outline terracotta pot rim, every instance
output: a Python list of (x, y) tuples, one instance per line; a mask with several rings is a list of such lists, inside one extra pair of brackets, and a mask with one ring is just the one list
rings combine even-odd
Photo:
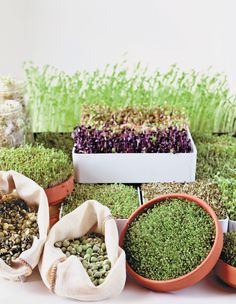
[(72, 173), (66, 180), (53, 186), (46, 188), (44, 188), (45, 191), (50, 190), (55, 188), (60, 187), (71, 180), (72, 179), (74, 179), (74, 175)]
[(48, 202), (49, 206), (55, 206), (62, 202), (64, 198), (68, 196), (73, 190), (74, 186), (74, 176), (72, 175), (65, 181), (55, 186), (45, 189), (44, 190), (48, 199)]
[(219, 259), (218, 263), (222, 264), (222, 266), (227, 267), (235, 271), (236, 271), (236, 266), (233, 266), (225, 262), (221, 259)]
[(128, 226), (136, 217), (147, 209), (159, 202), (164, 200), (177, 198), (185, 200), (188, 202), (193, 202), (199, 205), (210, 215), (214, 222), (216, 231), (215, 235), (215, 239), (211, 249), (205, 259), (195, 268), (190, 272), (186, 273), (186, 274), (174, 279), (166, 280), (154, 280), (146, 278), (140, 275), (131, 268), (131, 267), (126, 260), (127, 271), (134, 277), (136, 277), (139, 282), (144, 282), (148, 284), (158, 284), (159, 286), (174, 283), (181, 281), (190, 277), (206, 264), (211, 257), (212, 254), (215, 250), (217, 246), (217, 242), (219, 235), (221, 231), (217, 216), (211, 207), (206, 203), (202, 200), (194, 196), (182, 193), (170, 193), (172, 194), (162, 195), (157, 197), (149, 201), (142, 205), (132, 213), (123, 229), (121, 233), (120, 240), (120, 246), (123, 247), (123, 243), (125, 234), (128, 228)]
[(225, 262), (221, 259), (219, 259), (219, 260), (216, 267), (216, 275), (224, 282), (228, 285), (234, 288), (236, 288), (236, 267), (233, 266)]

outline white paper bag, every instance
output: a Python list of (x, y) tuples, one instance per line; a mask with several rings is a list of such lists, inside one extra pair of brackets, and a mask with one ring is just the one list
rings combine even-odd
[(49, 224), (49, 212), (48, 203), (46, 195), (44, 191), (40, 186), (30, 179), (21, 174), (14, 171), (0, 171), (0, 193), (5, 194), (9, 194), (15, 191), (18, 197), (22, 199), (26, 202), (28, 206), (37, 206), (37, 221), (39, 229), (39, 239), (34, 235), (33, 243), (31, 248), (22, 252), (18, 258), (13, 262), (11, 267), (8, 265), (0, 258), (0, 276), (7, 279), (16, 280), (14, 281), (20, 280), (22, 281), (28, 276), (32, 273), (32, 271), (37, 265), (39, 261), (47, 235)]
[[(125, 252), (118, 246), (118, 232), (116, 224), (108, 208), (93, 200), (89, 200), (84, 203), (73, 211), (65, 216), (52, 227), (45, 245), (43, 254), (39, 266), (41, 276), (45, 284), (51, 291), (60, 296), (89, 301), (101, 300), (119, 295), (124, 288), (126, 277)], [(81, 237), (91, 231), (104, 234), (108, 258), (111, 262), (111, 268), (104, 282), (100, 285), (96, 287), (90, 279), (79, 258), (72, 255), (67, 258), (60, 248), (56, 248), (54, 245), (55, 242), (67, 239), (72, 239)]]

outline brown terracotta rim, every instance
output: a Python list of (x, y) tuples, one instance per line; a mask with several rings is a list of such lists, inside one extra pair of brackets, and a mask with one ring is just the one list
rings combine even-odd
[(234, 288), (236, 288), (236, 267), (233, 266), (225, 262), (221, 259), (220, 259), (217, 264), (216, 269), (216, 273), (219, 278), (225, 283), (230, 286)]
[[(218, 263), (225, 267), (230, 268), (232, 270), (236, 272), (236, 267), (233, 266), (225, 262), (221, 259), (219, 259)], [(236, 278), (235, 276), (235, 280), (236, 282)]]
[[(175, 279), (165, 280), (154, 280), (143, 277), (134, 271), (126, 260), (126, 266), (128, 271), (132, 277), (135, 277), (141, 281), (148, 284), (153, 284), (158, 283), (159, 287), (160, 286), (177, 282), (192, 276), (201, 268), (206, 264), (211, 257), (211, 255), (215, 250), (217, 246), (217, 241), (222, 233), (221, 227), (219, 223), (218, 219), (215, 213), (211, 207), (206, 203), (197, 197), (186, 194), (173, 193), (175, 194), (162, 195), (155, 198), (149, 201), (134, 211), (129, 218), (122, 231), (120, 237), (120, 241), (119, 243), (122, 248), (125, 235), (129, 225), (139, 214), (143, 213), (147, 209), (154, 205), (156, 203), (169, 199), (182, 199), (188, 202), (193, 202), (197, 204), (203, 208), (211, 217), (214, 221), (215, 226), (216, 230), (215, 239), (212, 247), (209, 253), (202, 263), (198, 265), (195, 269), (188, 273)], [(223, 243), (223, 238), (222, 241)]]
[(74, 187), (74, 177), (72, 174), (66, 181), (55, 186), (45, 189), (44, 189), (47, 196), (49, 205), (51, 206), (59, 204), (59, 203), (73, 191)]

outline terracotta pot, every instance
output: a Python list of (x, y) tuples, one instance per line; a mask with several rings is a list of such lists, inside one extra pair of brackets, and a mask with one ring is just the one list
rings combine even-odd
[(51, 206), (49, 207), (50, 219), (50, 228), (57, 222), (59, 221), (59, 217), (60, 209), (58, 205), (56, 206)]
[(221, 260), (218, 261), (216, 268), (216, 273), (219, 278), (227, 284), (235, 288), (236, 288), (236, 267), (234, 267), (228, 264)]
[(74, 178), (72, 175), (68, 180), (60, 184), (50, 188), (45, 189), (45, 192), (47, 196), (49, 205), (56, 205), (62, 201), (65, 198), (73, 191), (74, 185)]
[(201, 200), (193, 196), (185, 194), (170, 194), (160, 196), (153, 199), (141, 206), (130, 216), (126, 224), (121, 233), (120, 240), (120, 246), (123, 246), (124, 237), (128, 228), (128, 226), (138, 215), (142, 213), (148, 208), (164, 200), (177, 198), (186, 200), (190, 202), (194, 202), (203, 208), (212, 218), (214, 222), (216, 231), (215, 240), (213, 244), (212, 248), (210, 252), (204, 261), (192, 271), (180, 277), (175, 279), (158, 281), (145, 278), (135, 272), (126, 261), (127, 272), (140, 284), (150, 289), (157, 291), (161, 291), (165, 292), (169, 291), (173, 291), (185, 288), (192, 285), (196, 283), (205, 277), (213, 268), (217, 262), (219, 258), (223, 245), (223, 235), (221, 226), (214, 211), (208, 204)]

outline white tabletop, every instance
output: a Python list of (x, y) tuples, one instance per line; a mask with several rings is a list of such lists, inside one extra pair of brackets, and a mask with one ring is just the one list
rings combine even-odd
[[(178, 304), (192, 304), (196, 303), (199, 304), (236, 303), (236, 289), (231, 288), (223, 283), (212, 273), (209, 276), (199, 283), (193, 286), (180, 291), (169, 293), (163, 293), (153, 292), (138, 285), (130, 278), (127, 279), (125, 288), (121, 295), (115, 298), (104, 301), (101, 303), (113, 303), (111, 304), (122, 303), (169, 304), (173, 303)], [(0, 303), (9, 304), (31, 304), (70, 303), (77, 302), (72, 300), (61, 298), (51, 293), (45, 286), (41, 280), (38, 270), (34, 270), (32, 276), (28, 278), (26, 282), (22, 283), (17, 283), (8, 281), (1, 279), (0, 282)]]

